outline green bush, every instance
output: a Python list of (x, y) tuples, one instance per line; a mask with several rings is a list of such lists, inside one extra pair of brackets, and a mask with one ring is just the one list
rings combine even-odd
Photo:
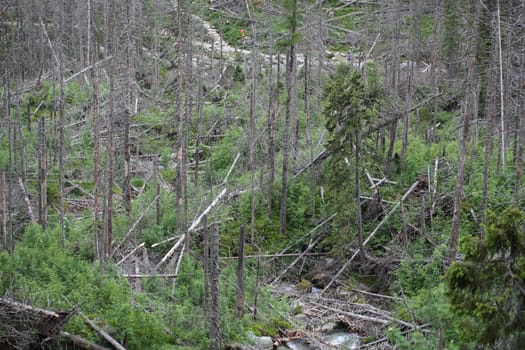
[[(162, 327), (161, 319), (159, 313), (150, 313), (133, 305), (131, 300), (141, 298), (132, 292), (126, 281), (114, 277), (114, 273), (108, 266), (105, 273), (101, 273), (96, 265), (77, 256), (72, 247), (67, 247), (66, 252), (61, 249), (60, 229), (49, 229), (43, 232), (38, 225), (28, 225), (22, 239), (17, 245), (12, 255), (0, 253), (0, 262), (2, 266), (2, 274), (0, 274), (0, 295), (7, 293), (12, 297), (22, 300), (30, 300), (36, 306), (54, 309), (68, 309), (74, 306), (92, 319), (100, 319), (112, 329), (112, 334), (117, 340), (127, 344), (129, 349), (156, 349), (158, 345), (170, 343), (170, 338)], [(87, 328), (76, 315), (66, 326), (66, 331), (90, 338), (95, 337), (91, 329)]]

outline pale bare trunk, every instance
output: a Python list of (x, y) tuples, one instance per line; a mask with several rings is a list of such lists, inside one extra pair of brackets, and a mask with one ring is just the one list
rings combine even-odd
[(221, 349), (222, 338), (220, 328), (220, 316), (219, 293), (219, 231), (218, 224), (214, 224), (211, 229), (210, 234), (210, 294), (211, 298), (210, 303), (210, 338), (213, 343), (212, 348), (217, 350)]
[(237, 275), (237, 285), (236, 308), (236, 317), (239, 321), (243, 318), (244, 302), (244, 250), (245, 234), (246, 228), (245, 230), (245, 225), (242, 225), (240, 229), (239, 246), (238, 260)]
[(478, 33), (479, 5), (476, 0), (470, 42), (470, 48), (466, 86), (465, 104), (463, 112), (463, 122), (461, 134), (460, 153), (458, 163), (458, 172), (456, 180), (456, 184), (454, 194), (454, 208), (452, 222), (450, 248), (449, 254), (450, 258), (450, 262), (455, 262), (457, 257), (457, 245), (459, 240), (463, 185), (465, 174), (465, 166), (468, 148), (469, 131), (470, 121), (475, 114), (474, 106), (476, 105), (475, 100), (477, 96), (475, 92), (475, 78), (477, 62), (476, 57), (477, 49), (476, 45)]

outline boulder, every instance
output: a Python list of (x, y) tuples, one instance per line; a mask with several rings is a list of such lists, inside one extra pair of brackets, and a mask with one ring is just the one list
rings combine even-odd
[(272, 350), (273, 348), (273, 341), (271, 337), (267, 336), (257, 336), (253, 333), (248, 331), (247, 336), (248, 340), (252, 343), (255, 348), (259, 350)]

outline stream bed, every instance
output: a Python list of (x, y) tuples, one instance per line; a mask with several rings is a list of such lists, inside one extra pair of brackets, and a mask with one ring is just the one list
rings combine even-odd
[(295, 298), (294, 305), (299, 305), (303, 307), (303, 311), (293, 316), (291, 321), (299, 327), (299, 330), (304, 330), (309, 336), (304, 339), (294, 339), (276, 349), (283, 350), (289, 349), (296, 350), (326, 350), (343, 349), (347, 350), (354, 349), (358, 349), (360, 345), (360, 339), (358, 335), (338, 326), (336, 316), (332, 319), (328, 317), (317, 317), (310, 312), (304, 312), (308, 303), (307, 298), (320, 297), (321, 290), (317, 288), (313, 287), (310, 292), (302, 294), (298, 294), (294, 285), (285, 283), (281, 283), (278, 288), (283, 295)]

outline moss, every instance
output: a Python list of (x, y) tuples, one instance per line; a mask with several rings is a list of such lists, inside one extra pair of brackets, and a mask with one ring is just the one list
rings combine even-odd
[(312, 284), (309, 280), (303, 279), (300, 282), (295, 285), (295, 287), (299, 292), (306, 293), (310, 293), (312, 290)]

